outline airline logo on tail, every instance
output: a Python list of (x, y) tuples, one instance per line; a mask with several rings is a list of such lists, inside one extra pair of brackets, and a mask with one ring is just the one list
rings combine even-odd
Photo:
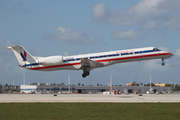
[(21, 56), (24, 62), (27, 61), (27, 57), (26, 59), (27, 55), (27, 54), (24, 50), (24, 55), (21, 51)]

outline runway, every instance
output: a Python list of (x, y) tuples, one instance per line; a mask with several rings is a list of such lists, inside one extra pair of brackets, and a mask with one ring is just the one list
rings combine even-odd
[(143, 96), (140, 96), (136, 94), (123, 95), (125, 94), (119, 95), (111, 95), (93, 94), (57, 94), (57, 96), (55, 96), (52, 94), (0, 94), (0, 103), (17, 103), (40, 102), (79, 102), (103, 102), (128, 103), (140, 103), (153, 102), (157, 103), (158, 102), (166, 103), (171, 102), (180, 102), (180, 94), (158, 94), (160, 95), (152, 94), (143, 94)]

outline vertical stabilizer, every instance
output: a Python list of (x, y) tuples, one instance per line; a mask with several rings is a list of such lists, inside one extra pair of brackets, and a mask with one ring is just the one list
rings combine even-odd
[(8, 48), (8, 49), (13, 51), (21, 67), (22, 66), (27, 64), (36, 63), (35, 59), (34, 58), (24, 47), (20, 46), (13, 45), (6, 48)]

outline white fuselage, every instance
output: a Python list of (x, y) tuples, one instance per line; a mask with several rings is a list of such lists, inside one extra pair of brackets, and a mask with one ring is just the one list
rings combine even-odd
[[(33, 70), (47, 71), (62, 70), (80, 70), (81, 68), (81, 62), (80, 58), (86, 58), (92, 61), (93, 61), (105, 64), (104, 65), (103, 67), (118, 63), (128, 62), (137, 61), (147, 60), (154, 59), (167, 59), (173, 56), (173, 54), (172, 53), (163, 51), (153, 47), (148, 47), (144, 48), (132, 49), (125, 50), (121, 50), (106, 52), (97, 53), (89, 54), (78, 55), (70, 56), (63, 56), (59, 58), (60, 60), (61, 58), (61, 62), (58, 62), (58, 61), (58, 57), (56, 55), (56, 60), (54, 59), (54, 61), (57, 61), (57, 62), (56, 64), (40, 64), (42, 63), (38, 61), (42, 59), (37, 57), (36, 60), (37, 63), (31, 64), (33, 63), (29, 64), (23, 65), (23, 67)], [(98, 67), (92, 67), (89, 69), (93, 70), (91, 69), (100, 68)], [(44, 59), (46, 59), (45, 56)], [(53, 58), (53, 57), (51, 58), (52, 60)]]

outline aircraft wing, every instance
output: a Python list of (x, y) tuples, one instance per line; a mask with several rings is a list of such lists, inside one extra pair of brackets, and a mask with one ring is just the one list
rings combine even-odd
[(91, 60), (86, 58), (80, 58), (81, 62), (81, 69), (89, 67), (90, 68), (94, 68), (103, 67), (104, 65), (105, 64), (94, 61)]

